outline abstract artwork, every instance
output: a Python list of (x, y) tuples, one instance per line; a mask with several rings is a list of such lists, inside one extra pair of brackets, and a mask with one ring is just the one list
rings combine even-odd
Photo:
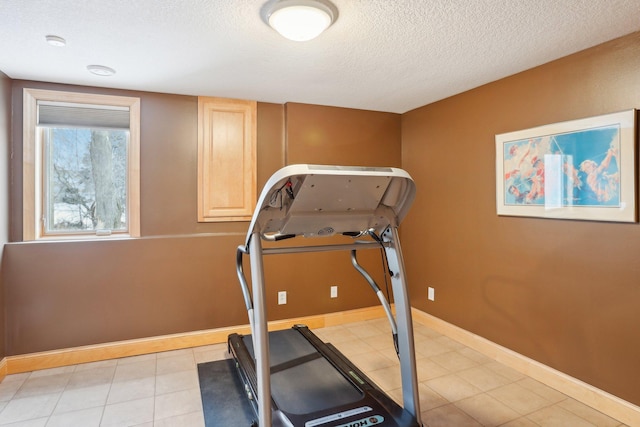
[(623, 112), (543, 126), (525, 130), (496, 135), (496, 185), (497, 211), (499, 215), (632, 222), (636, 222), (635, 183), (636, 110)]

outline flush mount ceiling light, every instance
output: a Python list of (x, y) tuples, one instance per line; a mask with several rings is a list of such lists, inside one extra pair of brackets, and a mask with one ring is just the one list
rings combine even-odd
[(295, 41), (308, 41), (318, 36), (330, 26), (337, 18), (338, 12), (336, 7), (327, 0), (280, 0), (267, 3), (263, 9), (263, 17), (269, 26), (273, 28), (279, 33), (286, 38)]
[(93, 74), (100, 76), (104, 76), (106, 77), (114, 75), (116, 72), (115, 70), (109, 67), (101, 65), (87, 65), (87, 70)]
[(51, 35), (46, 35), (45, 38), (48, 44), (52, 46), (61, 47), (65, 46), (67, 41), (63, 38), (59, 36)]

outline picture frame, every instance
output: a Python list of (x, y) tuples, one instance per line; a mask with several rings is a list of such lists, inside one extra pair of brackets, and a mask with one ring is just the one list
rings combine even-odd
[(637, 172), (636, 167), (636, 109), (552, 124), (496, 135), (496, 198), (498, 215), (602, 221), (637, 222), (636, 193)]

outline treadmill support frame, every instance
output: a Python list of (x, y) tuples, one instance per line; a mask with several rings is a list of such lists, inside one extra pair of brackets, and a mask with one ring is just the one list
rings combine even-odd
[[(272, 426), (272, 418), (269, 341), (265, 292), (263, 256), (268, 254), (354, 250), (362, 248), (384, 248), (390, 273), (395, 304), (397, 331), (404, 409), (421, 425), (412, 319), (404, 266), (397, 228), (415, 197), (415, 186), (410, 176), (402, 169), (339, 166), (305, 165), (289, 165), (276, 172), (265, 185), (252, 219), (244, 246), (237, 247), (236, 268), (245, 299), (252, 333), (256, 370), (258, 422), (261, 427)], [(262, 240), (277, 241), (297, 236), (315, 237), (340, 233), (350, 235), (354, 232), (360, 232), (355, 238), (367, 232), (381, 234), (382, 242), (359, 242), (355, 244), (262, 248)], [(242, 254), (250, 257), (252, 290), (251, 294), (242, 268)]]
[(397, 227), (389, 227), (382, 236), (383, 241), (391, 243), (388, 245), (384, 245), (390, 270), (394, 273), (391, 278), (396, 314), (396, 320), (398, 331), (398, 345), (400, 361), (404, 408), (416, 416), (419, 423), (420, 417), (417, 372), (415, 357), (415, 348), (413, 336), (413, 328), (410, 303), (407, 291), (405, 271)]
[(253, 316), (252, 333), (256, 362), (258, 410), (259, 426), (271, 426), (271, 401), (269, 348), (268, 329), (266, 311), (266, 305), (264, 295), (264, 273), (262, 255), (262, 248), (260, 234), (255, 231), (249, 243), (250, 247), (250, 260), (252, 279), (253, 301)]
[[(391, 280), (395, 306), (404, 408), (415, 416), (420, 424), (420, 413), (417, 374), (411, 308), (408, 295), (405, 271), (397, 227), (390, 226), (382, 235), (383, 242), (382, 246), (386, 252), (389, 268), (393, 274)], [(253, 309), (249, 313), (254, 316), (250, 321), (252, 328), (252, 336), (256, 360), (258, 417), (260, 426), (270, 426), (272, 421), (270, 377), (270, 368), (268, 330), (266, 310), (263, 262), (263, 255), (303, 252), (309, 252), (309, 247), (271, 248), (262, 248), (260, 233), (254, 232), (249, 243), (249, 251), (241, 251), (249, 256), (251, 268), (253, 303)], [(364, 244), (315, 246), (315, 251), (351, 250), (355, 247), (362, 249), (371, 249), (380, 248), (379, 244)]]

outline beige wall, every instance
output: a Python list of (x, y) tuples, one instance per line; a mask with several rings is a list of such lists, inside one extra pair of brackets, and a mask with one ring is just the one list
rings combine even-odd
[[(11, 243), (5, 247), (6, 342), (8, 355), (12, 355), (128, 339), (207, 329), (248, 323), (235, 271), (235, 248), (244, 242), (248, 223), (198, 223), (196, 213), (197, 97), (88, 88), (22, 81), (13, 81), (14, 130), (12, 142), (16, 155), (13, 160), (12, 216)], [(21, 213), (22, 91), (25, 87), (128, 95), (141, 97), (141, 239), (91, 242), (21, 242)], [(283, 105), (258, 103), (258, 184), (260, 188), (272, 173), (285, 164), (285, 137), (294, 129), (322, 128), (325, 135), (314, 140), (320, 150), (305, 157), (304, 162), (317, 163), (359, 162), (359, 153), (370, 152), (373, 159), (391, 158), (395, 166), (400, 164), (400, 115), (344, 109), (339, 112), (345, 119), (339, 123), (329, 119), (336, 113), (332, 108), (299, 106), (295, 120), (287, 119), (288, 109)], [(351, 266), (347, 253), (338, 259), (333, 253), (314, 258), (308, 254), (269, 259), (265, 262), (269, 318), (279, 319), (339, 311), (376, 305), (377, 299)], [(363, 122), (379, 123), (377, 133), (353, 139)], [(349, 141), (350, 149), (337, 152), (332, 145), (338, 137)], [(277, 293), (280, 289), (288, 291), (288, 305), (277, 306)], [(329, 289), (332, 284), (344, 285), (337, 300), (330, 298)], [(287, 137), (289, 150), (305, 142), (305, 138)], [(348, 288), (350, 282), (362, 283)]]
[[(414, 305), (418, 308), (634, 403), (640, 405), (640, 309), (640, 225), (634, 224), (505, 217), (496, 216), (495, 181), (495, 134), (640, 107), (640, 32), (628, 36), (404, 114), (402, 118), (402, 165), (416, 180), (418, 191), (416, 204), (404, 224), (405, 255)], [(436, 302), (427, 302), (427, 285), (435, 288)]]

